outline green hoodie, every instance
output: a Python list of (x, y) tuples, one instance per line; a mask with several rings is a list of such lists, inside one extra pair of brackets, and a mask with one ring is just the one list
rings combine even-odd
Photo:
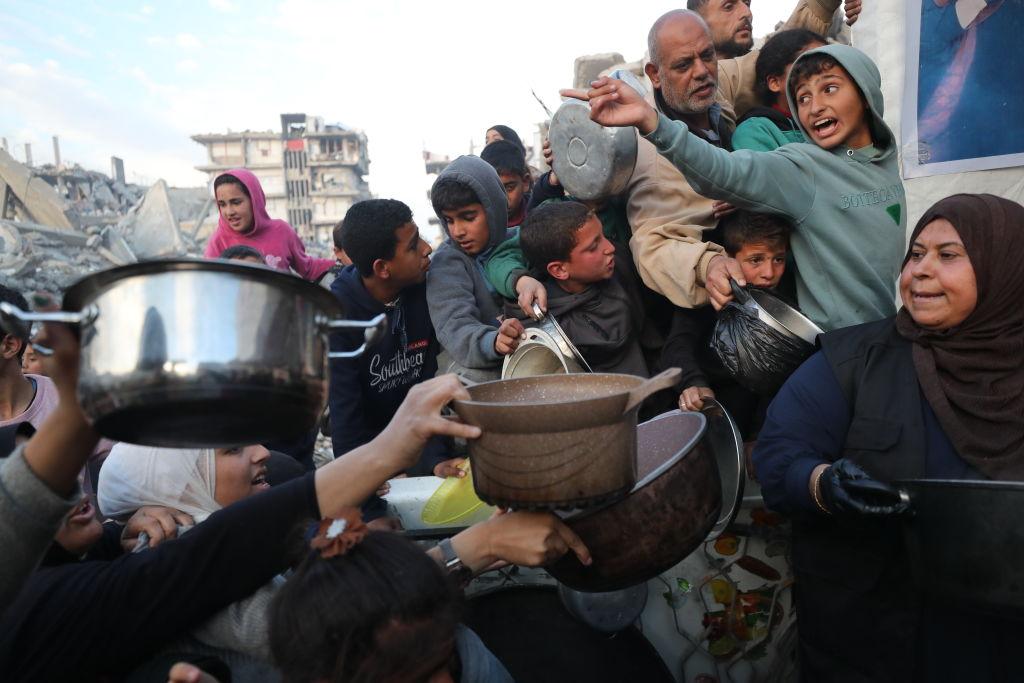
[[(906, 199), (899, 173), (895, 138), (882, 119), (883, 107), (878, 68), (865, 54), (847, 45), (830, 45), (804, 53), (798, 60), (819, 52), (829, 53), (850, 74), (866, 98), (870, 110), (873, 145), (858, 150), (842, 146), (829, 151), (809, 143), (792, 143), (770, 152), (744, 150), (728, 153), (690, 134), (683, 123), (660, 116), (658, 128), (647, 137), (662, 154), (681, 170), (694, 189), (706, 197), (727, 201), (740, 208), (785, 216), (795, 224), (790, 246), (798, 267), (797, 292), (800, 309), (826, 331), (883, 318), (895, 314), (895, 285), (904, 252)], [(792, 95), (786, 88), (792, 112), (796, 110)]]

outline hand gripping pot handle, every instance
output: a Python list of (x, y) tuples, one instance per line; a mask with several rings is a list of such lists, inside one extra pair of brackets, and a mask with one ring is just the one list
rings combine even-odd
[(757, 306), (755, 305), (751, 296), (735, 279), (730, 277), (730, 284), (734, 297), (739, 304), (743, 306), (752, 307)]
[(337, 351), (328, 353), (328, 359), (344, 359), (358, 357), (370, 346), (374, 344), (387, 330), (386, 314), (382, 313), (371, 319), (363, 321), (358, 320), (340, 319), (331, 320), (324, 317), (318, 319), (317, 323), (322, 331), (327, 332), (344, 329), (364, 329), (363, 343), (357, 349), (349, 351)]
[[(98, 308), (94, 305), (87, 306), (80, 312), (58, 311), (44, 311), (40, 312), (24, 311), (8, 302), (0, 302), (0, 328), (17, 337), (31, 341), (33, 334), (33, 324), (51, 322), (73, 325), (82, 328), (88, 327), (95, 321), (99, 314)], [(41, 355), (48, 356), (53, 354), (53, 350), (40, 345), (36, 342), (32, 342), (33, 349)]]

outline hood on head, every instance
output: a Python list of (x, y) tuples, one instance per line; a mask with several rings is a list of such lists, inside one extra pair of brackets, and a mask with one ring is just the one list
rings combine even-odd
[[(264, 228), (271, 220), (266, 209), (266, 200), (264, 192), (258, 178), (251, 172), (242, 168), (237, 168), (226, 171), (218, 176), (231, 175), (240, 180), (247, 190), (251, 201), (254, 222), (252, 231), (245, 236), (252, 236)], [(223, 217), (219, 217), (218, 229), (231, 231), (230, 227)]]
[[(864, 96), (871, 113), (871, 131), (873, 143), (876, 147), (892, 149), (894, 137), (891, 131), (883, 119), (884, 105), (881, 89), (880, 73), (874, 62), (863, 52), (850, 46), (839, 44), (832, 44), (806, 51), (794, 62), (794, 66), (802, 60), (815, 53), (824, 53), (829, 55), (850, 74)], [(792, 90), (788, 81), (786, 87), (786, 94), (790, 109), (797, 126), (809, 141), (813, 138), (803, 126), (797, 114), (798, 110)]]
[[(497, 171), (489, 164), (476, 156), (466, 155), (457, 158), (438, 176), (437, 182), (444, 178), (452, 178), (469, 186), (477, 196), (485, 211), (489, 233), (486, 250), (492, 248), (506, 239), (507, 235), (508, 209), (508, 199)], [(450, 237), (444, 217), (438, 210), (437, 215), (446, 237)]]

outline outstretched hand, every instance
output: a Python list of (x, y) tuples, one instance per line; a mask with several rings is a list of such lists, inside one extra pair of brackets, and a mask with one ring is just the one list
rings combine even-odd
[(589, 102), (591, 107), (590, 119), (606, 127), (623, 126), (636, 126), (644, 136), (654, 131), (658, 124), (658, 113), (637, 91), (623, 81), (606, 77), (601, 77), (591, 83), (591, 89), (565, 89), (560, 91), (560, 95)]
[(513, 564), (525, 566), (542, 566), (550, 564), (569, 552), (573, 552), (584, 566), (592, 563), (590, 552), (578, 535), (554, 515), (548, 512), (515, 511), (511, 512), (499, 512), (486, 521), (476, 524), (452, 538), (452, 546), (467, 567), (476, 573), (505, 564)]
[(465, 439), (475, 439), (481, 434), (478, 427), (446, 419), (439, 414), (445, 405), (456, 399), (468, 400), (470, 396), (456, 375), (449, 374), (437, 377), (412, 387), (381, 436), (388, 436), (388, 447), (396, 457), (396, 471), (404, 470), (414, 465), (428, 440), (434, 436), (446, 436)]

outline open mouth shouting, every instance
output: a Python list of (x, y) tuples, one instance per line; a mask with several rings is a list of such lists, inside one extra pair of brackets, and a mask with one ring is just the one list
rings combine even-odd
[(816, 138), (827, 138), (834, 134), (837, 130), (840, 122), (836, 119), (831, 117), (827, 117), (816, 120), (812, 124), (812, 132)]
[(256, 476), (252, 478), (251, 485), (258, 490), (265, 490), (271, 488), (266, 476), (266, 469), (262, 468)]

